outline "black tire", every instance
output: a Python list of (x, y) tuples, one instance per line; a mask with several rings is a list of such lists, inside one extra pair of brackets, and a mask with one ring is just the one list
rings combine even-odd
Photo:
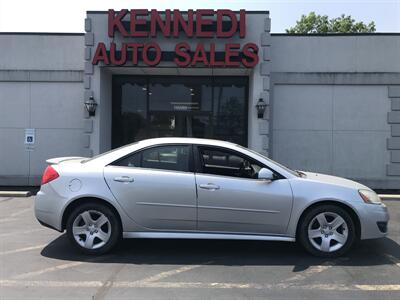
[[(67, 235), (72, 244), (80, 251), (85, 254), (92, 255), (101, 255), (106, 253), (112, 250), (121, 239), (122, 235), (122, 231), (120, 222), (118, 216), (107, 206), (103, 204), (93, 202), (89, 202), (80, 205), (74, 209), (68, 218), (66, 225)], [(76, 240), (73, 232), (73, 228), (74, 222), (78, 222), (79, 218), (82, 225), (83, 219), (80, 215), (85, 212), (90, 212), (90, 216), (94, 216), (102, 214), (107, 218), (109, 222), (103, 225), (110, 230), (110, 232), (108, 240), (105, 242), (95, 237), (93, 244), (100, 247), (93, 249), (89, 249), (84, 247)], [(82, 237), (82, 242), (86, 239), (88, 235), (84, 234), (78, 236)], [(100, 246), (99, 241), (105, 244)], [(86, 227), (83, 224), (82, 227)], [(109, 233), (106, 229), (107, 234)]]
[[(315, 256), (324, 257), (338, 257), (350, 250), (356, 239), (356, 235), (354, 221), (346, 210), (337, 205), (327, 204), (314, 207), (310, 210), (301, 218), (297, 234), (298, 240), (305, 249), (305, 250)], [(330, 213), (338, 215), (345, 221), (347, 228), (343, 226), (336, 230), (342, 230), (342, 234), (347, 231), (347, 240), (340, 248), (331, 252), (326, 252), (316, 248), (309, 239), (308, 228), (313, 229), (320, 224), (314, 219), (322, 213), (326, 213), (328, 218)], [(313, 241), (318, 247), (318, 241), (321, 241), (321, 246), (323, 238), (329, 236), (321, 233), (321, 238), (314, 238)], [(336, 240), (329, 241), (329, 245), (334, 249), (335, 245), (341, 246)], [(320, 230), (328, 230), (328, 228), (324, 229)]]

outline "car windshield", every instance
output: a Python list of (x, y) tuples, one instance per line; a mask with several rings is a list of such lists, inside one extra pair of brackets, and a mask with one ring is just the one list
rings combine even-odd
[(101, 157), (106, 155), (110, 153), (124, 148), (129, 147), (133, 145), (139, 143), (137, 142), (129, 144), (120, 147), (118, 148), (112, 149), (108, 151), (104, 152), (92, 157), (81, 161), (81, 163), (86, 163)]
[(297, 177), (301, 177), (305, 176), (305, 174), (299, 171), (296, 171), (289, 168), (273, 160), (262, 154), (258, 152), (247, 148), (240, 145), (236, 145), (239, 146), (241, 148), (251, 152), (259, 156), (278, 166), (286, 171), (291, 174)]

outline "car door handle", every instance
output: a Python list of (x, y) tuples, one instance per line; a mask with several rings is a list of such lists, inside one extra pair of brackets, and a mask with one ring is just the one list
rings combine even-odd
[(203, 189), (210, 190), (219, 190), (220, 188), (219, 186), (211, 183), (206, 183), (208, 184), (200, 184), (199, 187)]
[(127, 176), (119, 176), (121, 177), (116, 177), (115, 176), (114, 181), (127, 183), (135, 181), (134, 180), (134, 178)]

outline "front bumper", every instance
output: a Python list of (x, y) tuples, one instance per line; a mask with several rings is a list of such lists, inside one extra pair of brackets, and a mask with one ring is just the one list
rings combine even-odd
[(388, 234), (388, 229), (387, 231), (388, 224), (390, 217), (386, 205), (382, 204), (383, 205), (363, 204), (361, 209), (357, 210), (360, 212), (361, 230), (361, 239), (372, 239), (384, 237)]

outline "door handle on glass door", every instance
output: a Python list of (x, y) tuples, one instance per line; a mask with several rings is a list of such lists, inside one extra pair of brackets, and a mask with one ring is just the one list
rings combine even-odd
[(135, 181), (134, 180), (134, 178), (127, 176), (119, 176), (121, 177), (116, 177), (115, 176), (114, 181), (120, 182), (124, 182), (127, 183)]
[(217, 190), (221, 188), (217, 185), (210, 183), (206, 183), (208, 184), (200, 184), (199, 187), (203, 189), (212, 190)]

